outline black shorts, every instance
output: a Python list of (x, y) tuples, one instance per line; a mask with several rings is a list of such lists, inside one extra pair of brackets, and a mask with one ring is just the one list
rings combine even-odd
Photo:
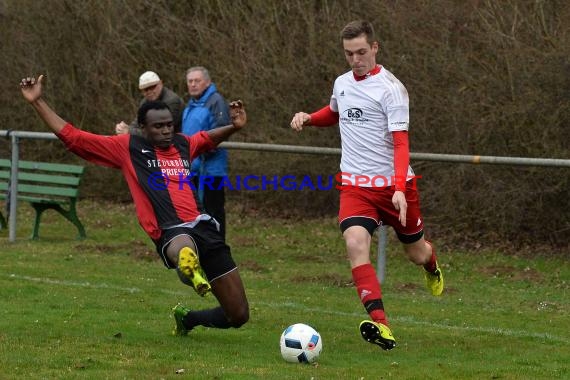
[(155, 243), (159, 255), (168, 269), (175, 269), (178, 265), (169, 261), (165, 253), (166, 249), (170, 243), (176, 236), (183, 235), (188, 235), (194, 242), (200, 262), (202, 268), (209, 282), (237, 268), (237, 266), (231, 256), (231, 252), (230, 248), (225, 242), (222, 236), (218, 231), (215, 224), (210, 221), (200, 221), (197, 225), (192, 228), (184, 227), (177, 227), (163, 230), (162, 235)]

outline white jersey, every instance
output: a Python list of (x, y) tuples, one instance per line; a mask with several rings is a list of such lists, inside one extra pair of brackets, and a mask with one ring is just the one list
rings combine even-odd
[[(382, 66), (380, 72), (359, 81), (355, 79), (352, 70), (336, 78), (330, 103), (330, 108), (335, 112), (339, 112), (339, 124), (341, 136), (342, 154), (340, 167), (342, 174), (342, 184), (349, 184), (366, 187), (384, 187), (393, 185), (394, 169), (394, 147), (391, 132), (398, 131), (407, 131), (409, 124), (409, 100), (407, 91), (402, 83), (390, 72)], [(408, 167), (408, 179), (414, 175), (412, 168)]]

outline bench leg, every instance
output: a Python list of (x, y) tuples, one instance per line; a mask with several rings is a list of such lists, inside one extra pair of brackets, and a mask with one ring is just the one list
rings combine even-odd
[(86, 235), (85, 230), (83, 225), (77, 216), (75, 206), (75, 202), (73, 202), (70, 207), (69, 211), (65, 211), (60, 206), (60, 208), (63, 212), (60, 211), (64, 217), (74, 224), (78, 230), (78, 239), (82, 240), (86, 238)]
[(76, 205), (72, 204), (69, 211), (62, 208), (60, 205), (53, 204), (31, 203), (36, 212), (36, 214), (33, 231), (31, 239), (36, 240), (39, 238), (39, 227), (40, 223), (41, 215), (45, 210), (49, 209), (53, 209), (59, 213), (63, 216), (69, 221), (75, 225), (78, 230), (78, 238), (82, 239), (86, 238), (86, 235), (84, 227), (78, 218), (75, 211), (75, 206)]
[(33, 203), (32, 204), (32, 205), (35, 211), (35, 218), (33, 230), (32, 234), (31, 239), (36, 240), (39, 238), (39, 228), (41, 216), (44, 211), (51, 208), (55, 208), (55, 206), (47, 204)]

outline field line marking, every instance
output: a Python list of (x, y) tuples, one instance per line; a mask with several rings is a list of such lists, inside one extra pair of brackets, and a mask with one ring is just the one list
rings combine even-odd
[(47, 278), (43, 278), (13, 274), (9, 274), (8, 277), (27, 281), (32, 282), (37, 282), (50, 284), (55, 285), (71, 286), (75, 287), (96, 288), (118, 290), (127, 292), (131, 293), (135, 293), (142, 292), (142, 290), (138, 288), (134, 287), (123, 287), (111, 285), (104, 283), (79, 282), (71, 281), (59, 280), (55, 280)]
[[(531, 333), (523, 331), (500, 328), (496, 328), (467, 326), (458, 326), (424, 321), (420, 321), (410, 316), (394, 316), (389, 319), (407, 324), (427, 326), (431, 328), (436, 328), (446, 330), (468, 331), (506, 336), (510, 336), (518, 338), (530, 337), (540, 339), (555, 341), (567, 344), (570, 343), (568, 339), (547, 333)], [(295, 308), (309, 312), (324, 313), (336, 315), (360, 317), (361, 318), (366, 318), (365, 313), (349, 312), (344, 312), (333, 310), (328, 310), (317, 308), (306, 307), (305, 305), (287, 302), (283, 303), (254, 302), (252, 303), (272, 307), (289, 308)]]
[[(483, 333), (521, 338), (529, 337), (559, 342), (567, 344), (570, 343), (568, 339), (547, 333), (534, 333), (511, 329), (467, 326), (458, 326), (417, 320), (413, 317), (409, 316), (395, 316), (390, 318), (396, 321), (413, 325), (419, 325), (446, 330), (466, 331)], [(125, 287), (110, 285), (103, 283), (80, 282), (51, 279), (13, 274), (7, 275), (10, 278), (32, 282), (38, 282), (55, 285), (90, 288), (107, 289), (123, 291), (130, 293), (145, 293), (142, 289), (135, 287)], [(254, 301), (249, 303), (253, 305), (259, 305), (282, 308), (295, 308), (303, 311), (310, 312), (324, 313), (343, 316), (363, 317), (364, 313), (350, 312), (346, 312), (308, 307), (302, 304), (287, 302), (275, 303)], [(165, 294), (182, 296), (187, 294), (186, 292), (163, 289), (152, 289)]]

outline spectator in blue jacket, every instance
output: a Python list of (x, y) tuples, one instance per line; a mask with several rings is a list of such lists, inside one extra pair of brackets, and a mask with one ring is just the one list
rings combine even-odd
[[(186, 75), (187, 86), (190, 99), (182, 115), (182, 134), (192, 135), (200, 131), (208, 131), (231, 123), (228, 104), (224, 98), (219, 94), (215, 85), (211, 80), (208, 70), (200, 65), (187, 70)], [(224, 186), (220, 186), (221, 181), (228, 173), (227, 151), (221, 147), (200, 156), (193, 161), (191, 171), (195, 173), (194, 182), (198, 191), (199, 199), (205, 211), (219, 222), (221, 235), (225, 238), (225, 195)]]

